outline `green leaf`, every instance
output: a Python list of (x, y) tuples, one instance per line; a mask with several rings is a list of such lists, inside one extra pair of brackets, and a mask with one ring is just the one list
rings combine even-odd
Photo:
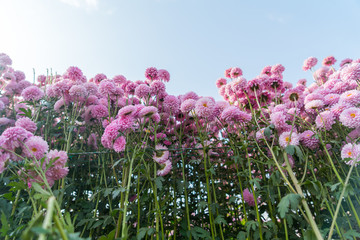
[(8, 223), (7, 218), (4, 212), (2, 210), (1, 219), (1, 226), (0, 233), (1, 231), (1, 236), (5, 237), (10, 228)]
[(51, 196), (51, 194), (42, 188), (37, 182), (33, 182), (32, 185), (32, 186), (36, 192), (37, 192), (44, 196), (45, 200), (46, 199)]
[(301, 160), (304, 160), (304, 156), (299, 146), (295, 146), (296, 153), (297, 157)]
[(255, 231), (258, 227), (258, 222), (251, 220), (253, 221), (250, 221), (246, 222), (246, 230), (249, 234), (250, 230), (251, 230)]
[(352, 229), (348, 231), (343, 235), (346, 239), (360, 238), (360, 233), (356, 232), (356, 231)]
[(284, 218), (286, 214), (289, 210), (289, 208), (290, 206), (292, 210), (296, 210), (300, 202), (301, 198), (302, 197), (298, 194), (295, 194), (291, 193), (282, 198), (278, 206), (278, 211), (279, 213), (281, 218)]
[(317, 238), (314, 232), (312, 231), (314, 230), (309, 229), (305, 232), (304, 236), (304, 240), (317, 240)]
[(155, 183), (158, 189), (161, 190), (162, 190), (163, 186), (162, 183), (164, 180), (164, 178), (160, 176), (160, 177), (155, 178)]
[(287, 145), (285, 149), (286, 153), (287, 153), (293, 156), (295, 152), (295, 146), (292, 145), (288, 145), (288, 147)]
[(111, 195), (111, 193), (113, 189), (114, 188), (106, 188), (104, 192), (104, 197), (107, 197), (110, 193)]
[(217, 216), (214, 222), (216, 224), (222, 224), (227, 225), (227, 221), (225, 220), (223, 214), (222, 216), (221, 214)]
[(245, 240), (247, 237), (247, 233), (243, 231), (241, 231), (237, 234), (237, 238), (235, 239), (240, 240)]
[(147, 227), (144, 227), (140, 228), (138, 233), (137, 236), (137, 240), (140, 240), (144, 238), (148, 230), (148, 229)]
[(201, 239), (211, 239), (210, 233), (202, 228), (201, 228), (197, 226), (191, 229), (191, 234), (196, 240)]
[(268, 128), (265, 128), (264, 132), (264, 136), (266, 137), (270, 137), (271, 135), (271, 131), (270, 127), (266, 127)]

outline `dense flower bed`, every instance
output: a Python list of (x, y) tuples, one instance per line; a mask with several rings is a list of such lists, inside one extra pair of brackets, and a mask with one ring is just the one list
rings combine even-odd
[(360, 135), (360, 60), (344, 59), (335, 70), (336, 59), (332, 56), (325, 58), (320, 68), (314, 69), (318, 61), (314, 56), (304, 60), (303, 71), (312, 71), (313, 83), (308, 85), (305, 79), (299, 80), (295, 86), (283, 79), (284, 65), (265, 66), (258, 77), (250, 80), (244, 79), (242, 69), (235, 67), (225, 70), (225, 77), (217, 79), (216, 84), (223, 101), (191, 92), (176, 96), (167, 93), (165, 83), (171, 79), (168, 71), (152, 67), (145, 70), (145, 81), (131, 81), (120, 75), (110, 78), (103, 74), (87, 79), (79, 68), (71, 67), (62, 75), (41, 75), (32, 83), (27, 81), (24, 73), (11, 68), (12, 60), (5, 54), (0, 54), (1, 95), (0, 100), (0, 182), (1, 236), (7, 239), (86, 239), (333, 239), (355, 239), (360, 237), (359, 161), (360, 149), (358, 142)]

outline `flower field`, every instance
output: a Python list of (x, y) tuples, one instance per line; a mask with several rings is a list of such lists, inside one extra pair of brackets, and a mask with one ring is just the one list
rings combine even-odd
[(12, 60), (8, 55), (0, 53), (0, 197), (1, 239), (97, 239), (102, 240), (125, 239), (149, 240), (170, 239), (262, 239), (360, 239), (360, 143), (360, 60), (345, 59), (339, 62), (331, 55), (319, 63), (316, 57), (308, 57), (302, 66), (312, 80), (301, 79), (294, 85), (283, 79), (284, 65), (265, 66), (256, 78), (245, 79), (241, 68), (233, 67), (225, 70), (224, 76), (215, 81), (213, 86), (218, 88), (222, 101), (190, 91), (178, 97), (166, 92), (166, 85), (170, 80), (170, 72), (152, 67), (146, 69), (143, 81), (131, 81), (121, 74), (110, 78), (102, 73), (88, 79), (78, 67), (69, 67), (63, 75), (39, 75), (30, 83), (23, 72), (12, 68)]

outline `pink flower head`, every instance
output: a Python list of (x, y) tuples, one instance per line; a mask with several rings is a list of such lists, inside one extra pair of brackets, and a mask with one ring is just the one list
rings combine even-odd
[(300, 89), (296, 88), (294, 88), (286, 91), (284, 94), (283, 100), (286, 105), (291, 108), (291, 107), (295, 107), (300, 108), (304, 105), (304, 97), (303, 93)]
[(219, 78), (218, 80), (217, 78), (216, 84), (217, 88), (221, 88), (220, 87), (227, 84), (227, 80), (224, 78)]
[(168, 174), (171, 170), (172, 169), (172, 165), (171, 161), (167, 160), (159, 166), (161, 166), (161, 168), (157, 171), (157, 175), (160, 176), (164, 176)]
[(78, 81), (82, 79), (83, 75), (82, 71), (77, 67), (73, 66), (72, 66), (70, 67), (69, 67), (64, 75), (69, 79), (73, 81)]
[(168, 95), (164, 98), (163, 105), (163, 109), (164, 111), (173, 115), (177, 113), (179, 110), (180, 105), (180, 101), (176, 96), (172, 95)]
[(64, 151), (54, 150), (50, 150), (47, 155), (48, 162), (54, 161), (53, 162), (53, 164), (58, 167), (65, 167), (65, 165), (68, 160), (68, 156), (66, 152)]
[(198, 99), (195, 105), (195, 113), (200, 117), (207, 118), (211, 118), (213, 114), (215, 105), (215, 103), (212, 98), (203, 97), (203, 98)]
[(265, 74), (269, 76), (271, 76), (271, 68), (273, 67), (269, 66), (267, 66), (263, 68), (261, 72), (261, 74)]
[(285, 67), (284, 66), (280, 64), (275, 64), (277, 65), (273, 65), (271, 68), (271, 73), (274, 74), (274, 73), (276, 74), (280, 74), (284, 72), (285, 71)]
[(242, 74), (243, 74), (241, 69), (238, 67), (233, 67), (232, 69), (231, 67), (230, 76), (230, 77), (234, 79), (235, 78), (242, 76)]
[(313, 100), (311, 101), (306, 104), (305, 103), (305, 108), (306, 112), (314, 114), (321, 110), (324, 106), (324, 102), (321, 100)]
[(138, 85), (135, 89), (135, 96), (137, 96), (139, 98), (143, 98), (149, 96), (150, 91), (150, 87), (146, 84), (142, 84)]
[(164, 69), (159, 69), (158, 72), (158, 78), (160, 81), (169, 82), (170, 80), (170, 75), (168, 71)]
[(187, 100), (183, 101), (180, 107), (181, 112), (186, 113), (187, 113), (194, 109), (195, 108), (196, 100), (192, 99), (185, 99)]
[[(3, 147), (10, 150), (11, 149), (22, 146), (22, 143), (27, 139), (33, 136), (34, 135), (30, 132), (21, 127), (9, 127), (3, 132), (1, 136), (3, 140), (3, 141), (0, 141), (0, 144)], [(4, 143), (1, 144), (1, 142), (2, 142)]]
[(224, 72), (225, 77), (230, 78), (231, 78), (231, 73), (230, 75), (232, 68), (229, 68), (225, 70), (225, 74)]
[(4, 53), (0, 53), (0, 65), (6, 65), (4, 66), (11, 65), (12, 65), (12, 61), (10, 57), (6, 54)]
[[(283, 132), (279, 137), (279, 145), (284, 148), (288, 146), (288, 145), (292, 145), (296, 146), (299, 145), (299, 135), (294, 131), (289, 131), (287, 132)], [(291, 136), (290, 134), (291, 132)]]
[(117, 115), (117, 119), (118, 117), (129, 116), (134, 116), (136, 114), (136, 110), (137, 110), (135, 106), (131, 105), (128, 105), (120, 109)]
[(352, 105), (359, 104), (360, 102), (360, 91), (355, 89), (353, 90), (351, 90), (347, 91), (340, 95), (340, 99), (339, 102), (344, 103), (348, 103)]
[(310, 57), (306, 59), (303, 64), (303, 67), (302, 67), (304, 71), (306, 71), (312, 68), (316, 65), (318, 61), (317, 58), (313, 57)]
[(356, 145), (351, 143), (347, 143), (347, 144), (343, 146), (341, 153), (341, 158), (344, 160), (346, 160), (346, 164), (351, 165), (355, 162), (356, 165), (360, 160), (360, 145)]
[(337, 117), (341, 116), (340, 115), (344, 110), (352, 107), (352, 105), (347, 103), (338, 103), (334, 105), (330, 108), (331, 113), (332, 111), (333, 113), (336, 117)]
[(158, 70), (154, 67), (149, 67), (151, 68), (147, 68), (145, 72), (145, 77), (149, 80), (151, 81), (158, 80)]
[(69, 95), (75, 98), (75, 99), (82, 98), (87, 96), (87, 92), (85, 87), (81, 85), (74, 85), (70, 88), (69, 93)]
[(106, 80), (104, 80), (99, 83), (99, 87), (98, 90), (102, 95), (107, 97), (109, 95), (113, 94), (113, 90), (114, 91), (116, 87), (114, 81), (105, 79)]
[(255, 79), (250, 80), (247, 84), (248, 89), (252, 91), (253, 92), (261, 92), (261, 91), (263, 88), (264, 81), (263, 83), (262, 79), (258, 78), (253, 78)]
[(104, 74), (100, 73), (96, 75), (93, 80), (95, 84), (99, 85), (101, 81), (105, 80), (106, 78), (107, 80), (107, 76)]
[(37, 126), (36, 125), (30, 118), (27, 117), (23, 117), (19, 119), (15, 122), (15, 126), (17, 127), (21, 127), (32, 133), (33, 133), (37, 130)]
[(168, 148), (162, 145), (159, 144), (155, 146), (155, 151), (153, 155), (153, 160), (158, 163), (161, 164), (165, 163), (168, 159), (169, 157), (169, 153)]
[(119, 85), (125, 83), (127, 80), (125, 76), (121, 75), (117, 75), (113, 77), (113, 81), (117, 84)]
[(166, 88), (164, 83), (160, 81), (153, 81), (150, 85), (150, 92), (152, 95), (156, 95), (160, 93), (165, 92)]
[(41, 99), (44, 95), (44, 93), (41, 89), (36, 86), (31, 86), (26, 88), (22, 91), (21, 95), (24, 99), (26, 101), (37, 101)]
[(351, 128), (355, 128), (360, 127), (360, 109), (355, 107), (350, 107), (352, 108), (345, 109), (340, 115), (339, 120), (343, 125)]
[(323, 63), (322, 61), (323, 66), (333, 66), (331, 65), (335, 64), (336, 60), (333, 56), (329, 56), (325, 58), (324, 57)]
[(248, 188), (244, 189), (243, 193), (244, 201), (250, 206), (254, 207), (255, 205), (254, 195), (250, 192)]
[(340, 64), (338, 65), (341, 67), (343, 67), (348, 64), (352, 63), (353, 60), (349, 58), (345, 58), (347, 59), (342, 60)]
[(274, 91), (279, 92), (278, 93), (282, 91), (284, 83), (282, 79), (278, 77), (275, 76), (273, 77), (268, 78), (265, 83), (266, 89), (271, 90), (269, 91)]
[(113, 145), (113, 149), (117, 152), (121, 152), (125, 150), (126, 144), (126, 138), (123, 136), (119, 136), (121, 137), (118, 137), (115, 141)]
[(194, 92), (191, 91), (186, 93), (185, 94), (180, 96), (181, 103), (182, 102), (183, 102), (188, 99), (192, 99), (197, 100), (199, 99), (199, 96)]
[(307, 130), (300, 134), (300, 141), (302, 145), (311, 149), (314, 149), (318, 147), (319, 141), (314, 135), (314, 132), (310, 131), (311, 130)]
[(142, 118), (149, 117), (153, 116), (153, 115), (158, 113), (158, 109), (156, 107), (152, 106), (145, 106), (144, 108), (139, 111), (139, 117)]
[(46, 141), (42, 138), (38, 136), (32, 136), (25, 141), (24, 145), (26, 145), (23, 148), (25, 156), (31, 158), (35, 157), (36, 159), (40, 160), (49, 149), (49, 147)]
[(16, 71), (13, 73), (16, 78), (16, 81), (19, 82), (25, 80), (25, 76), (24, 72), (20, 71)]
[(350, 82), (352, 80), (358, 81), (360, 78), (360, 63), (352, 63), (350, 64), (349, 64), (342, 69), (340, 75), (341, 79), (346, 82)]
[(108, 116), (109, 115), (108, 108), (106, 106), (99, 104), (101, 105), (97, 105), (92, 108), (91, 113), (92, 117), (98, 119), (100, 119)]
[(327, 105), (331, 106), (335, 104), (339, 101), (340, 97), (340, 95), (335, 93), (333, 94), (329, 94), (325, 95), (324, 100), (324, 104)]
[(334, 114), (330, 111), (323, 111), (325, 112), (321, 112), (316, 118), (315, 121), (317, 128), (325, 128), (326, 130), (330, 130), (335, 122), (335, 118)]

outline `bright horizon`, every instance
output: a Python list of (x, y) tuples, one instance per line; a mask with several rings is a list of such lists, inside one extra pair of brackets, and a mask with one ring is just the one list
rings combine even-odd
[(0, 50), (12, 58), (14, 68), (25, 72), (27, 80), (33, 82), (33, 67), (37, 75), (46, 74), (47, 68), (62, 75), (69, 66), (78, 66), (89, 79), (99, 73), (103, 73), (110, 77), (121, 74), (130, 80), (144, 80), (145, 68), (152, 67), (169, 70), (171, 77), (170, 82), (166, 84), (168, 93), (177, 95), (192, 91), (204, 96), (211, 96), (221, 100), (214, 82), (224, 75), (224, 70), (230, 67), (241, 67), (246, 79), (250, 80), (258, 75), (264, 66), (280, 63), (285, 66), (284, 80), (294, 83), (303, 78), (307, 79), (308, 83), (312, 82), (311, 74), (301, 69), (304, 60), (311, 56), (317, 57), (320, 65), (323, 58), (332, 55), (337, 59), (336, 68), (343, 58), (360, 58), (360, 34), (354, 26), (360, 22), (360, 3), (354, 0), (339, 1), (304, 1), (300, 2), (278, 1), (259, 1), (255, 3), (235, 1), (217, 1), (143, 0), (134, 1), (98, 0), (65, 0), (47, 1), (43, 0), (13, 1), (0, 0), (0, 18), (1, 26)]

